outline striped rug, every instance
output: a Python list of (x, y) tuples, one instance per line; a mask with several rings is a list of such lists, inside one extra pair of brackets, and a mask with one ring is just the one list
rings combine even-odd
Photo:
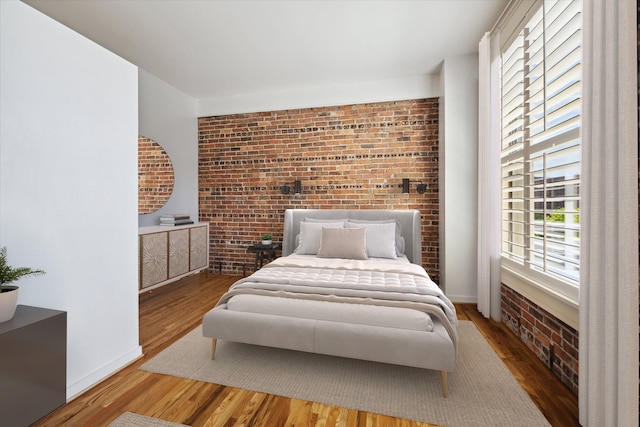
[(136, 414), (129, 412), (125, 412), (113, 421), (108, 427), (189, 427), (181, 424), (166, 421), (151, 417)]

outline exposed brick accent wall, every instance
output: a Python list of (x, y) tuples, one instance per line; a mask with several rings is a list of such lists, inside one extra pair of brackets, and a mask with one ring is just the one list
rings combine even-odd
[[(282, 241), (284, 210), (288, 208), (332, 209), (418, 209), (422, 212), (423, 255), (422, 264), (437, 283), (439, 278), (438, 235), (438, 99), (426, 99), (207, 117), (199, 118), (199, 219), (210, 223), (210, 266), (215, 271), (220, 265), (224, 274), (241, 274), (244, 266), (253, 267), (254, 257), (245, 247), (258, 241), (263, 233), (271, 232), (275, 241)], [(426, 194), (418, 194), (414, 182), (408, 195), (402, 193), (402, 177), (427, 184)], [(302, 194), (281, 194), (280, 187), (287, 183), (291, 188), (294, 180), (302, 181)]]
[(148, 138), (140, 136), (138, 139), (138, 214), (144, 214), (154, 212), (160, 209), (168, 200), (172, 194), (174, 183), (174, 173), (171, 161), (165, 150), (158, 144), (154, 141)]
[(578, 354), (579, 344), (578, 331), (569, 326), (507, 286), (503, 284), (501, 291), (501, 305), (503, 322), (515, 333), (540, 360), (544, 362), (561, 381), (576, 395), (578, 394)]

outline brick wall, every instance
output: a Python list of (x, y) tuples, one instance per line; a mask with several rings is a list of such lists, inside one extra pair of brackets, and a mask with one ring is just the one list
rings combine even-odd
[(142, 214), (154, 212), (160, 209), (168, 200), (172, 194), (174, 182), (174, 173), (170, 158), (164, 149), (154, 141), (148, 138), (140, 136), (138, 140), (138, 213)]
[(517, 335), (538, 358), (545, 363), (556, 376), (576, 395), (578, 394), (578, 351), (579, 347), (578, 332), (543, 309), (510, 288), (503, 284), (501, 288), (501, 297), (502, 320), (512, 332)]
[[(242, 274), (244, 266), (253, 266), (254, 254), (247, 253), (246, 246), (258, 241), (263, 233), (271, 232), (275, 241), (282, 241), (284, 209), (291, 208), (336, 209), (418, 209), (422, 212), (423, 255), (422, 264), (437, 283), (439, 278), (438, 235), (438, 99), (433, 99), (414, 100), (207, 117), (199, 119), (199, 202), (200, 220), (210, 222), (210, 267), (215, 271), (220, 265), (224, 274)], [(413, 182), (410, 194), (403, 194), (401, 184), (404, 177), (427, 184), (426, 194), (418, 194)], [(302, 194), (281, 194), (280, 187), (296, 180), (302, 181)]]

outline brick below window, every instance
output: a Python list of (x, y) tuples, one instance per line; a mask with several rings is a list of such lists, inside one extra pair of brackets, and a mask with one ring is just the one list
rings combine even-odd
[(503, 284), (501, 290), (502, 319), (509, 329), (520, 338), (535, 355), (550, 368), (555, 375), (576, 395), (578, 394), (578, 354), (579, 348), (578, 331), (569, 326), (507, 286)]

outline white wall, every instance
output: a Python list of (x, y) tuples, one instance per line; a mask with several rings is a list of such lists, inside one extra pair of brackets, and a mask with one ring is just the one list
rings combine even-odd
[(437, 76), (414, 76), (404, 78), (375, 81), (363, 82), (325, 87), (313, 87), (299, 88), (273, 93), (264, 93), (240, 96), (204, 99), (198, 100), (198, 117), (205, 117), (231, 114), (280, 110), (357, 104), (379, 102), (437, 97), (441, 95), (441, 90)]
[(21, 279), (19, 303), (67, 311), (67, 398), (72, 397), (141, 355), (138, 337), (137, 254), (137, 73), (136, 67), (21, 2), (2, 0), (0, 8), (0, 245), (7, 246), (10, 264), (45, 269), (46, 276)]
[(170, 213), (188, 213), (194, 221), (198, 221), (198, 134), (196, 109), (197, 104), (195, 99), (179, 91), (146, 71), (139, 69), (139, 134), (152, 139), (163, 147), (171, 159), (174, 169), (175, 180), (173, 193), (167, 203), (159, 210), (150, 214), (139, 215), (139, 226), (158, 225), (161, 214)]
[(440, 195), (440, 264), (441, 284), (449, 298), (456, 302), (477, 302), (476, 274), (477, 258), (477, 194), (478, 118), (478, 54), (445, 58), (441, 73), (443, 97), (440, 102), (440, 151), (439, 155)]

